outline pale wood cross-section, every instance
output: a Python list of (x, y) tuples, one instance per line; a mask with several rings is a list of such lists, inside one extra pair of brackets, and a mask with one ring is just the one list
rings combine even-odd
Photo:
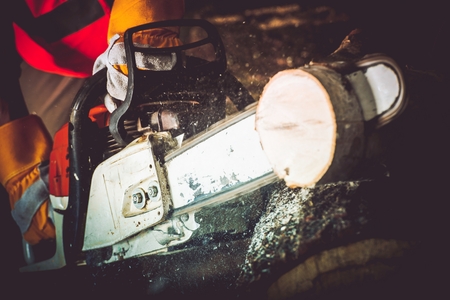
[(258, 104), (256, 115), (256, 129), (260, 136), (262, 146), (277, 175), (284, 180), (289, 187), (304, 187), (313, 186), (320, 181), (329, 181), (344, 180), (363, 155), (364, 133), (363, 119), (360, 106), (352, 92), (346, 89), (341, 75), (330, 69), (320, 66), (308, 66), (303, 68), (282, 71), (276, 74), (265, 87)]

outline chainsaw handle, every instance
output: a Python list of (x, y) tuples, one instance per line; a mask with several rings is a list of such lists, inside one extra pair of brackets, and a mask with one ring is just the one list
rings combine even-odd
[[(165, 81), (173, 81), (175, 77), (186, 80), (203, 77), (218, 77), (226, 71), (227, 64), (224, 46), (220, 37), (216, 29), (212, 24), (205, 20), (197, 19), (181, 19), (179, 20), (169, 20), (145, 24), (130, 28), (124, 34), (124, 41), (128, 72), (128, 81), (126, 97), (123, 102), (111, 115), (109, 128), (112, 135), (119, 145), (124, 146), (130, 142), (123, 125), (124, 116), (130, 107), (135, 95), (139, 93), (143, 88), (148, 88), (149, 85), (153, 86), (157, 86), (161, 84)], [(133, 44), (133, 34), (140, 31), (164, 27), (182, 27), (180, 26), (201, 27), (207, 33), (207, 37), (193, 43), (167, 48), (158, 48), (140, 47)], [(158, 70), (160, 71), (138, 69), (135, 55), (137, 51), (147, 55), (176, 54), (176, 63), (172, 70)], [(198, 65), (191, 64), (187, 67), (183, 65), (184, 60), (183, 51), (201, 46), (206, 44), (210, 44), (214, 47), (215, 55), (215, 59)]]
[[(169, 20), (145, 24), (130, 28), (124, 34), (124, 40), (128, 71), (133, 73), (135, 79), (140, 80), (148, 79), (152, 81), (164, 81), (167, 77), (172, 78), (175, 71), (178, 75), (195, 76), (215, 75), (218, 76), (224, 72), (227, 67), (227, 63), (224, 46), (217, 30), (210, 22), (200, 19), (180, 19), (178, 20)], [(207, 37), (195, 42), (178, 46), (163, 48), (155, 48), (138, 46), (133, 43), (133, 35), (138, 32), (145, 30), (154, 29), (163, 27), (200, 27), (207, 33)], [(169, 70), (142, 70), (137, 68), (135, 55), (137, 51), (147, 55), (176, 54), (177, 61), (173, 69)], [(197, 48), (210, 43), (214, 48), (215, 56), (213, 60), (200, 65), (191, 65), (187, 67), (183, 65), (184, 58), (182, 53), (187, 50)]]

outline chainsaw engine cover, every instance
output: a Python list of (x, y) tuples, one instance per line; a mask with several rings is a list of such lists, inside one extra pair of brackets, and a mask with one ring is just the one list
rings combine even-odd
[(151, 145), (147, 137), (144, 136), (129, 145), (119, 153), (103, 162), (98, 166), (93, 174), (86, 221), (86, 227), (83, 250), (89, 250), (109, 246), (159, 222), (166, 216), (168, 209), (167, 198), (162, 196), (165, 186), (161, 184), (157, 174), (158, 166), (153, 155)]

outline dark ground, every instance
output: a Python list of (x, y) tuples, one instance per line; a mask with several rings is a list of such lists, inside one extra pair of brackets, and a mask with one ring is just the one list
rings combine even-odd
[[(433, 295), (441, 291), (445, 275), (438, 274), (445, 271), (447, 262), (444, 244), (446, 223), (445, 203), (449, 197), (444, 193), (447, 168), (445, 157), (447, 148), (445, 141), (448, 137), (447, 126), (448, 96), (442, 87), (448, 79), (448, 27), (447, 12), (441, 3), (430, 1), (412, 2), (405, 6), (398, 5), (395, 1), (380, 1), (368, 3), (361, 1), (308, 1), (243, 0), (239, 1), (222, 1), (195, 0), (187, 2), (188, 16), (206, 18), (218, 27), (226, 46), (230, 71), (241, 80), (257, 100), (268, 79), (282, 69), (299, 67), (311, 61), (325, 57), (336, 49), (344, 37), (357, 26), (366, 30), (367, 38), (364, 49), (367, 53), (384, 52), (395, 58), (399, 64), (426, 76), (433, 83), (427, 84), (424, 79), (415, 80), (416, 85), (413, 90), (420, 104), (408, 117), (410, 121), (399, 125), (401, 134), (391, 138), (397, 141), (392, 150), (393, 168), (398, 170), (398, 176), (410, 174), (395, 181), (396, 185), (378, 208), (384, 207), (392, 214), (409, 215), (410, 227), (412, 234), (417, 233), (427, 246), (417, 259), (417, 269), (409, 265), (412, 271), (419, 272), (422, 276), (414, 282), (411, 277), (401, 281), (400, 288), (405, 289), (423, 284), (420, 296)], [(92, 279), (87, 269), (80, 269), (76, 272), (70, 271), (20, 275), (15, 270), (20, 261), (20, 254), (15, 246), (20, 242), (17, 230), (6, 215), (2, 220), (2, 228), (7, 228), (7, 234), (2, 243), (2, 257), (6, 263), (2, 267), (2, 278), (1, 290), (28, 297), (37, 291), (48, 290), (50, 298), (54, 288), (56, 296), (78, 295), (89, 299), (94, 295), (98, 296), (91, 287)], [(285, 10), (259, 14), (261, 8), (278, 6), (286, 7), (293, 4), (299, 6)], [(2, 211), (9, 211), (8, 204), (2, 201)], [(414, 299), (414, 292), (405, 290), (405, 295)], [(363, 291), (356, 296), (371, 297)], [(396, 292), (391, 295), (402, 296), (397, 287)], [(371, 287), (371, 292), (384, 287)], [(383, 288), (394, 288), (391, 284)], [(118, 275), (111, 271), (111, 277)], [(101, 282), (107, 285), (107, 278)], [(351, 294), (342, 294), (348, 298)]]

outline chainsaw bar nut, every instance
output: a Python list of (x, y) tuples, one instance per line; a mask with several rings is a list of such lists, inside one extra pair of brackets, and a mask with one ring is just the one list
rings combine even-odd
[(143, 209), (146, 205), (146, 198), (144, 190), (140, 188), (139, 188), (135, 190), (134, 190), (132, 195), (132, 199), (134, 206), (138, 209)]
[(157, 182), (151, 182), (148, 188), (148, 194), (149, 198), (151, 201), (155, 201), (159, 200), (160, 196), (159, 186)]

